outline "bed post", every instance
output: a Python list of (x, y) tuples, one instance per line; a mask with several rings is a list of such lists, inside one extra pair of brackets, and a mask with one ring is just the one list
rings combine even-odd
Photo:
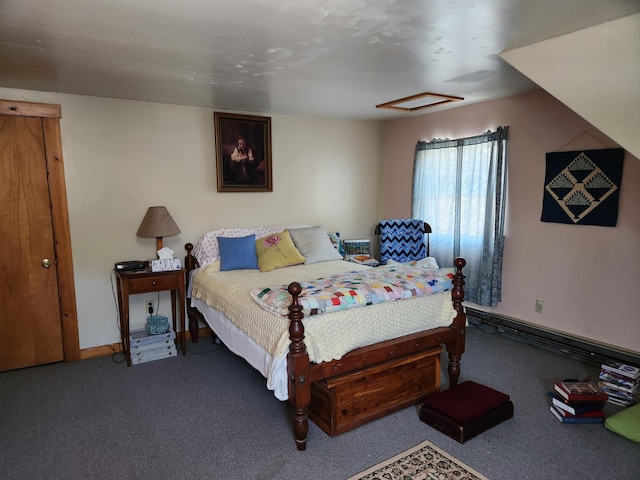
[[(190, 335), (192, 343), (198, 343), (198, 328), (199, 330), (198, 320), (194, 316), (191, 307), (191, 299), (187, 297), (186, 301)], [(196, 258), (193, 256), (192, 251), (194, 247), (192, 243), (185, 243), (185, 249), (188, 253), (185, 257), (186, 281), (188, 290), (190, 278), (190, 272), (196, 268), (197, 264)]]
[(288, 317), (290, 321), (289, 333), (291, 341), (287, 360), (288, 382), (288, 391), (289, 401), (293, 407), (294, 432), (297, 450), (305, 450), (308, 430), (308, 410), (311, 399), (311, 384), (309, 378), (309, 358), (304, 341), (304, 326), (302, 322), (304, 315), (298, 299), (302, 289), (299, 283), (293, 282), (288, 287), (288, 291), (292, 298), (292, 304), (288, 307), (289, 311)]
[(465, 349), (466, 315), (462, 303), (464, 299), (464, 291), (465, 277), (462, 270), (466, 263), (465, 258), (455, 258), (454, 263), (456, 270), (453, 280), (452, 298), (453, 306), (457, 313), (453, 321), (453, 327), (458, 331), (455, 340), (446, 344), (446, 348), (449, 360), (448, 367), (448, 373), (450, 382), (450, 386), (456, 386), (460, 373), (460, 360)]

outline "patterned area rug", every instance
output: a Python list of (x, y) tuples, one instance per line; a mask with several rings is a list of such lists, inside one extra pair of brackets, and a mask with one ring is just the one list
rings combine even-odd
[(426, 440), (419, 445), (350, 478), (347, 480), (471, 480), (488, 480), (487, 478), (438, 448)]

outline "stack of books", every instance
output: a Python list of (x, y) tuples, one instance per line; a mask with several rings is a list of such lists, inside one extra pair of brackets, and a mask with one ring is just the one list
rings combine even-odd
[(165, 358), (168, 358), (177, 356), (177, 351), (175, 343), (176, 333), (171, 329), (165, 333), (155, 335), (148, 333), (146, 329), (130, 331), (130, 348), (131, 364), (135, 365)]
[(601, 390), (595, 382), (570, 382), (564, 381), (554, 383), (554, 395), (550, 409), (551, 413), (562, 423), (584, 424), (587, 423), (603, 423), (605, 418), (604, 405), (608, 398), (607, 394)]
[(379, 261), (372, 257), (371, 258), (370, 240), (366, 239), (356, 239), (354, 240), (344, 240), (343, 244), (349, 261), (374, 267), (379, 265)]
[(625, 406), (630, 406), (640, 401), (640, 368), (609, 360), (601, 364), (601, 370), (599, 377), (598, 385), (609, 396), (608, 401), (615, 404)]
[(379, 265), (379, 262), (374, 258), (368, 255), (350, 255), (349, 258), (350, 261), (361, 264), (375, 267)]

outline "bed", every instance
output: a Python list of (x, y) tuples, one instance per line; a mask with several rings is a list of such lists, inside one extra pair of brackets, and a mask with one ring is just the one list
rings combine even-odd
[[(287, 400), (293, 408), (293, 431), (298, 451), (306, 448), (309, 418), (329, 435), (336, 435), (421, 401), (424, 396), (440, 389), (440, 354), (443, 348), (447, 350), (449, 385), (456, 385), (460, 374), (460, 362), (465, 346), (466, 316), (462, 307), (465, 259), (455, 259), (453, 267), (441, 269), (430, 258), (408, 264), (395, 263), (375, 268), (345, 261), (329, 239), (331, 235), (321, 226), (296, 225), (267, 226), (250, 229), (219, 229), (204, 233), (196, 244), (186, 243), (185, 267), (188, 273), (187, 310), (191, 340), (197, 343), (199, 324), (204, 323), (233, 352), (243, 358), (265, 377), (267, 386), (279, 400)], [(408, 284), (401, 292), (394, 286), (376, 289), (371, 286), (352, 289), (353, 282), (364, 283), (363, 277), (377, 286), (385, 274), (397, 284)], [(405, 271), (414, 283), (405, 281)], [(348, 283), (347, 290), (336, 279)], [(429, 276), (426, 281), (415, 273)]]

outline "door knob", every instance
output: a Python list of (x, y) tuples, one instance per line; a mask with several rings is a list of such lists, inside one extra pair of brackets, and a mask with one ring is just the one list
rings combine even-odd
[(49, 259), (45, 258), (46, 259), (43, 259), (41, 263), (44, 268), (49, 268), (52, 264), (52, 263)]

